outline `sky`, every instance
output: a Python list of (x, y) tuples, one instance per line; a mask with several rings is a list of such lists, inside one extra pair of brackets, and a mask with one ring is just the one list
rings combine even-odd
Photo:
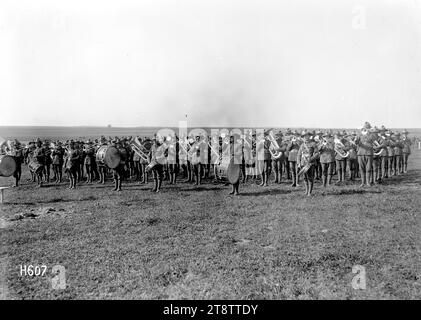
[(334, 0), (310, 1), (220, 0), (60, 1), (39, 1), (1, 0), (0, 8), (0, 125), (117, 126), (177, 126), (179, 121), (187, 120), (190, 126), (289, 127), (357, 128), (366, 121), (388, 127), (420, 128), (421, 115), (421, 0), (372, 0), (368, 1)]

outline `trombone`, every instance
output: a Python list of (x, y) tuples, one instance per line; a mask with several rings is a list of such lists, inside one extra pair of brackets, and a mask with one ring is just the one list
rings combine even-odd
[(135, 153), (144, 161), (149, 163), (149, 159), (148, 155), (143, 152), (142, 149), (144, 148), (140, 141), (139, 141), (137, 137), (136, 138), (131, 141), (130, 140), (130, 145)]

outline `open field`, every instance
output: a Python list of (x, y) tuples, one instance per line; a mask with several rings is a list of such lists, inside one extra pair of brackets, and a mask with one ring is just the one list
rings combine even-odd
[[(74, 127), (57, 127), (51, 126), (47, 127), (41, 126), (0, 126), (0, 137), (4, 139), (17, 139), (24, 142), (37, 138), (55, 140), (80, 139), (84, 141), (88, 139), (95, 139), (100, 137), (100, 135), (115, 137), (113, 136), (133, 136), (150, 137), (161, 128), (155, 127), (92, 127), (88, 126)], [(411, 137), (416, 137), (421, 138), (421, 129), (414, 129), (408, 128)], [(179, 129), (175, 127), (168, 127), (178, 134)], [(210, 134), (210, 129), (219, 127), (204, 127), (203, 129), (207, 130)], [(292, 128), (300, 131), (305, 128)], [(402, 128), (393, 129), (393, 130), (402, 131)], [(355, 128), (345, 130), (351, 131), (355, 130)], [(283, 132), (287, 128), (280, 128)], [(331, 129), (335, 131), (344, 129)], [(319, 129), (317, 128), (306, 128), (309, 129)]]
[[(241, 196), (228, 196), (228, 186), (206, 182), (200, 189), (182, 182), (175, 187), (164, 184), (161, 194), (150, 193), (151, 183), (147, 186), (132, 182), (123, 183), (123, 192), (112, 192), (111, 180), (105, 186), (80, 184), (75, 190), (66, 190), (66, 183), (38, 188), (25, 180), (30, 176), (25, 166), (21, 188), (5, 190), (5, 202), (0, 208), (0, 298), (19, 299), (233, 299), (363, 299), (370, 298), (389, 299), (421, 298), (421, 229), (420, 219), (421, 197), (421, 152), (415, 149), (410, 159), (410, 170), (406, 175), (394, 177), (382, 185), (360, 189), (357, 182), (322, 190), (320, 183), (316, 184), (314, 197), (304, 197), (304, 187), (291, 188), (288, 181), (264, 188), (257, 185), (258, 181), (252, 181), (240, 186)], [(66, 290), (53, 290), (50, 282), (52, 266), (58, 264), (66, 268)], [(354, 265), (362, 265), (366, 268), (367, 284), (366, 290), (354, 290), (351, 285)], [(49, 271), (43, 276), (20, 276), (20, 265), (47, 265)], [(16, 214), (33, 215), (37, 217), (14, 220)], [(1, 178), (1, 186), (12, 182), (12, 178)]]

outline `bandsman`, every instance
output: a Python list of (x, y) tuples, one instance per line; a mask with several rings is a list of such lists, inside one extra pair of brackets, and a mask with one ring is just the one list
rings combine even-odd
[(394, 170), (396, 175), (401, 175), (403, 172), (403, 154), (402, 150), (404, 146), (403, 145), (401, 139), (400, 133), (398, 131), (393, 137), (395, 141), (394, 144), (394, 156), (395, 154), (394, 161)]
[(338, 178), (337, 183), (345, 182), (346, 162), (347, 158), (346, 156), (348, 149), (346, 146), (346, 142), (341, 132), (338, 131), (335, 136), (334, 140), (335, 146), (335, 157), (336, 171), (338, 175)]
[(361, 179), (361, 183), (360, 187), (363, 187), (364, 185), (371, 186), (371, 175), (373, 163), (373, 151), (374, 137), (372, 133), (374, 130), (368, 122), (366, 122), (361, 130), (361, 135), (357, 138), (356, 143), (358, 147), (357, 153), (359, 166), (360, 170)]
[(291, 174), (292, 180), (292, 182), (291, 187), (295, 187), (299, 186), (298, 182), (297, 169), (297, 156), (299, 148), (298, 136), (298, 132), (294, 131), (292, 134), (292, 138), (287, 147), (288, 154), (289, 170)]
[(392, 131), (389, 130), (385, 132), (387, 144), (388, 162), (388, 166), (387, 164), (388, 170), (388, 177), (392, 177), (392, 175), (395, 175), (394, 166), (394, 146), (393, 135), (394, 135)]
[(261, 173), (261, 177), (262, 183), (261, 181), (260, 186), (268, 186), (268, 180), (271, 170), (271, 153), (269, 149), (270, 149), (271, 145), (272, 144), (270, 140), (269, 133), (267, 130), (264, 130), (264, 134), (263, 139), (259, 139), (259, 141), (257, 141), (256, 148), (258, 159), (257, 158), (260, 168)]
[[(271, 143), (272, 157), (272, 166), (274, 170), (275, 176), (274, 184), (275, 183), (279, 183), (279, 185), (282, 181), (282, 177), (283, 169), (285, 161), (285, 154), (287, 146), (287, 144), (286, 143), (282, 143), (282, 133), (280, 130), (275, 136), (275, 138), (279, 148), (274, 148), (276, 147), (272, 144)], [(274, 153), (278, 157), (274, 158)]]
[(302, 137), (303, 141), (300, 146), (297, 155), (297, 164), (299, 169), (304, 168), (309, 168), (304, 172), (305, 194), (310, 197), (313, 190), (314, 185), (314, 181), (315, 161), (319, 156), (319, 152), (316, 143), (312, 138), (312, 134), (305, 129), (302, 133)]
[(162, 140), (156, 137), (153, 140), (153, 144), (151, 150), (151, 162), (156, 162), (156, 164), (151, 168), (154, 181), (154, 186), (151, 191), (154, 192), (160, 192), (162, 184), (163, 176), (163, 166), (165, 155), (165, 149), (162, 143)]
[(68, 146), (68, 150), (65, 158), (64, 165), (65, 173), (67, 173), (69, 180), (69, 185), (68, 189), (75, 189), (77, 180), (77, 171), (79, 170), (78, 165), (79, 167), (79, 157), (80, 155), (76, 148), (75, 143), (72, 139)]
[(322, 181), (323, 187), (330, 186), (332, 178), (333, 172), (333, 165), (335, 161), (335, 157), (334, 144), (333, 137), (330, 132), (326, 132), (323, 136), (323, 138), (318, 147), (320, 156), (320, 161), (322, 169)]
[(169, 184), (176, 184), (176, 179), (178, 172), (178, 142), (178, 138), (176, 137), (170, 136), (168, 147), (168, 154), (167, 158), (169, 177)]
[[(104, 162), (100, 161), (96, 162), (99, 174), (99, 182), (97, 183), (104, 184), (105, 184), (107, 174), (108, 170)], [(97, 153), (100, 147), (109, 145), (108, 144), (107, 140), (103, 135), (100, 139), (100, 144), (97, 149), (96, 152)]]
[(13, 176), (15, 179), (15, 183), (12, 187), (17, 187), (19, 186), (19, 182), (21, 178), (22, 171), (21, 167), (24, 160), (24, 153), (20, 143), (17, 139), (15, 139), (12, 144), (11, 155), (15, 160), (16, 165), (16, 169), (14, 173), (13, 172)]
[(33, 159), (41, 166), (36, 173), (38, 187), (42, 187), (44, 167), (45, 155), (45, 151), (42, 145), (42, 141), (38, 138), (36, 142), (36, 147), (33, 154)]
[(346, 145), (349, 153), (349, 155), (347, 158), (347, 167), (349, 171), (349, 178), (352, 182), (353, 181), (357, 178), (358, 168), (357, 145), (356, 147), (355, 141), (356, 137), (356, 132), (354, 131), (348, 138)]
[(43, 144), (44, 154), (44, 181), (46, 182), (50, 182), (50, 176), (52, 160), (51, 153), (50, 144), (46, 139)]
[(93, 165), (95, 162), (95, 151), (92, 140), (88, 140), (86, 143), (86, 147), (84, 150), (84, 156), (85, 154), (84, 161), (85, 169), (87, 177), (86, 183), (92, 183), (93, 179)]
[(53, 157), (52, 163), (54, 174), (56, 178), (54, 183), (61, 183), (62, 181), (62, 168), (64, 161), (64, 157), (65, 151), (63, 147), (62, 146), (62, 142), (58, 141), (53, 151), (52, 152), (52, 159)]
[(406, 173), (407, 173), (408, 164), (408, 160), (411, 153), (411, 147), (412, 143), (410, 139), (408, 137), (409, 132), (405, 129), (402, 133), (402, 142), (403, 146), (402, 150), (403, 162), (403, 172)]

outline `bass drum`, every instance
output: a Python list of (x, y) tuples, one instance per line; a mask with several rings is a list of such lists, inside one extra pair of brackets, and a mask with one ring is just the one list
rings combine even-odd
[(226, 180), (231, 184), (237, 184), (240, 178), (241, 172), (240, 164), (234, 164), (234, 159), (233, 157), (231, 158), (223, 158), (220, 164), (218, 165), (217, 170), (218, 175), (221, 179)]
[(100, 163), (104, 163), (108, 168), (113, 169), (117, 168), (124, 159), (126, 151), (123, 149), (120, 150), (113, 146), (101, 146), (98, 150), (96, 156), (96, 160)]
[(4, 177), (8, 177), (13, 175), (16, 170), (16, 162), (14, 158), (12, 156), (8, 155), (0, 155), (0, 176)]

